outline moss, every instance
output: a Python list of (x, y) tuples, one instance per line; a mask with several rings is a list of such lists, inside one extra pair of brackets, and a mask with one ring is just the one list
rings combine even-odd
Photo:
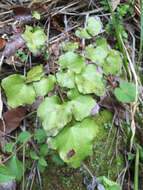
[[(100, 113), (100, 114), (95, 115), (94, 118), (96, 122), (99, 127), (99, 132), (97, 136), (95, 141), (94, 152), (93, 156), (91, 157), (89, 162), (88, 164), (91, 169), (99, 176), (103, 176), (104, 175), (108, 177), (113, 180), (115, 180), (116, 179), (119, 172), (121, 172), (124, 167), (124, 161), (123, 156), (117, 149), (117, 156), (116, 153), (116, 139), (117, 138), (113, 139), (116, 134), (117, 129), (115, 125), (112, 126), (112, 117), (113, 119), (112, 113), (107, 110), (105, 110)], [(118, 149), (122, 149), (124, 145), (125, 144), (120, 143), (118, 146)], [(112, 127), (111, 134), (109, 139), (108, 140), (108, 135), (111, 128), (111, 125)]]

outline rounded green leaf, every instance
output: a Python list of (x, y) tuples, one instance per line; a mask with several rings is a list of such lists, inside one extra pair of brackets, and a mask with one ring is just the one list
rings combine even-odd
[(17, 138), (17, 142), (19, 142), (23, 143), (27, 141), (31, 136), (31, 135), (28, 131), (25, 131), (21, 132)]
[(135, 101), (136, 97), (136, 87), (133, 83), (127, 82), (122, 82), (121, 84), (120, 82), (120, 87), (115, 89), (114, 93), (117, 99), (122, 102), (126, 103), (130, 103)]
[(26, 82), (31, 82), (40, 80), (44, 75), (43, 69), (43, 65), (39, 65), (34, 67), (27, 73)]
[(34, 53), (35, 52), (39, 49), (40, 49), (41, 45), (43, 45), (46, 40), (47, 37), (46, 36), (42, 28), (40, 27), (36, 27), (34, 28), (30, 26), (26, 25), (26, 29), (23, 35), (22, 36), (26, 42), (26, 44), (30, 50), (30, 51)]
[(73, 72), (69, 71), (65, 72), (64, 71), (60, 71), (56, 73), (57, 81), (61, 87), (74, 88), (75, 86), (74, 81), (74, 77), (75, 77)]
[(95, 121), (89, 118), (88, 118), (80, 122), (77, 123), (73, 126), (68, 126), (63, 129), (55, 138), (49, 138), (49, 143), (51, 144), (51, 148), (56, 149), (59, 153), (60, 156), (62, 160), (70, 165), (75, 168), (79, 167), (81, 163), (88, 155), (92, 155), (92, 145), (97, 133), (98, 133), (98, 127), (95, 122)]
[(86, 54), (87, 58), (88, 58), (93, 62), (97, 64), (95, 65), (99, 65), (102, 66), (105, 61), (105, 59), (107, 55), (108, 52), (106, 51), (104, 47), (100, 46), (99, 46), (95, 48), (94, 47), (93, 45), (88, 45), (86, 48)]
[(102, 28), (102, 25), (100, 21), (98, 21), (93, 17), (89, 17), (87, 21), (87, 25), (86, 29), (90, 35), (91, 34), (93, 36), (95, 36), (99, 34)]
[(97, 69), (95, 65), (86, 65), (83, 70), (81, 74), (76, 75), (75, 80), (76, 83), (79, 91), (80, 92), (84, 94), (88, 94), (93, 93), (99, 96), (103, 96), (105, 91), (103, 82), (103, 78), (101, 74), (97, 71)]
[(2, 165), (0, 165), (0, 183), (5, 183), (14, 179), (15, 179), (15, 175), (12, 174), (9, 169)]
[(56, 78), (52, 75), (48, 75), (48, 77), (45, 77), (43, 78), (39, 81), (33, 83), (34, 88), (36, 93), (36, 95), (41, 97), (44, 96), (54, 89), (55, 79)]
[(121, 72), (122, 64), (122, 60), (120, 56), (116, 50), (111, 50), (108, 54), (108, 56), (107, 56), (103, 65), (103, 70), (106, 75), (112, 74), (115, 75), (119, 74)]
[(5, 91), (7, 98), (8, 105), (13, 108), (15, 108), (21, 105), (26, 104), (30, 104), (34, 103), (36, 95), (32, 85), (30, 84), (26, 85), (25, 83), (25, 79), (22, 75), (16, 74), (14, 74), (2, 80), (2, 86)]
[(90, 115), (92, 108), (96, 105), (96, 101), (89, 95), (82, 96), (84, 95), (80, 95), (78, 96), (71, 101), (72, 108), (72, 112), (74, 116), (77, 121), (80, 121), (86, 117), (88, 117)]
[(42, 123), (43, 127), (46, 132), (48, 136), (53, 136), (57, 135), (66, 124), (71, 121), (72, 117), (71, 109), (71, 105), (67, 103), (60, 105), (59, 102), (58, 98), (56, 96), (46, 97), (45, 99), (40, 105), (38, 109), (38, 115), (42, 121)]
[(81, 56), (81, 55), (73, 53), (74, 52), (69, 52), (65, 53), (66, 54), (60, 56), (59, 59), (59, 63), (63, 68), (67, 68), (72, 71), (76, 73), (80, 73), (82, 69), (85, 65), (85, 61), (84, 57)]

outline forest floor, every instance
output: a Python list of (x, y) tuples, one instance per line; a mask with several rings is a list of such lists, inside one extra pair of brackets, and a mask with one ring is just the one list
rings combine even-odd
[[(0, 131), (0, 190), (97, 190), (143, 190), (143, 184), (143, 62), (142, 48), (143, 44), (143, 11), (140, 7), (140, 1), (133, 2), (118, 0), (112, 1), (104, 0), (100, 1), (96, 0), (42, 0), (0, 0), (0, 7)], [(67, 106), (69, 101), (71, 106)]]

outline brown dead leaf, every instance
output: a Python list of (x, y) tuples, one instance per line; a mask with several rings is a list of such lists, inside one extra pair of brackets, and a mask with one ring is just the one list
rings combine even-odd
[(25, 41), (20, 34), (19, 34), (15, 35), (15, 37), (10, 41), (12, 42), (7, 42), (4, 50), (3, 53), (4, 56), (11, 56), (15, 54), (19, 48), (21, 48), (25, 45)]
[(6, 44), (6, 40), (2, 38), (0, 38), (0, 50), (3, 50), (4, 49)]
[(20, 6), (13, 8), (14, 19), (20, 21), (28, 21), (32, 19), (32, 16), (30, 8), (25, 7), (21, 6)]
[[(20, 124), (22, 120), (26, 113), (27, 107), (17, 107), (19, 108), (15, 108), (8, 111), (3, 114), (3, 119), (5, 123), (6, 129), (5, 128), (5, 133), (8, 134), (15, 130)], [(0, 131), (4, 131), (4, 128), (2, 120), (0, 120)]]

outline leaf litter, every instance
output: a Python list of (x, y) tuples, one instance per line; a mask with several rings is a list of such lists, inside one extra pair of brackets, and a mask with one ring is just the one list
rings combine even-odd
[[(81, 59), (82, 55), (84, 59), (83, 53), (80, 58), (75, 56), (74, 62), (77, 63), (74, 67), (70, 60), (70, 55), (68, 55), (68, 62), (64, 62), (64, 59), (59, 61), (61, 67), (65, 68), (59, 68), (58, 61), (57, 57), (54, 61), (54, 56), (52, 57), (54, 64), (52, 62), (52, 69), (49, 63), (51, 61), (51, 57), (48, 61), (42, 58), (39, 62), (35, 59), (33, 55), (29, 60), (31, 60), (32, 68), (36, 64), (38, 67), (42, 62), (44, 69), (48, 67), (48, 72), (51, 74), (55, 72), (59, 71), (60, 75), (59, 74), (58, 79), (55, 83), (55, 79), (51, 79), (47, 80), (46, 76), (42, 77), (42, 83), (40, 75), (34, 83), (34, 92), (36, 88), (36, 94), (41, 97), (40, 103), (44, 97), (47, 93), (50, 99), (52, 93), (57, 94), (57, 90), (58, 88), (58, 93), (62, 95), (64, 100), (66, 98), (65, 94), (66, 92), (66, 88), (71, 88), (70, 93), (68, 91), (68, 97), (71, 101), (71, 105), (69, 107), (69, 116), (71, 117), (72, 111), (74, 116), (77, 120), (81, 120), (91, 114), (94, 119), (94, 115), (102, 115), (102, 117), (96, 118), (98, 120), (103, 120), (103, 115), (101, 113), (103, 109), (107, 109), (114, 113), (117, 111), (120, 121), (118, 125), (115, 118), (115, 123), (122, 130), (116, 130), (118, 135), (114, 134), (115, 136), (114, 141), (117, 137), (116, 152), (118, 152), (118, 148), (122, 150), (122, 147), (118, 147), (118, 143), (119, 133), (123, 132), (124, 135), (127, 132), (122, 123), (122, 122), (128, 118), (129, 121), (125, 124), (129, 124), (131, 115), (130, 114), (130, 109), (129, 105), (123, 104), (121, 102), (129, 102), (133, 101), (133, 97), (132, 100), (125, 100), (126, 97), (123, 100), (119, 98), (119, 92), (117, 96), (116, 93), (114, 93), (112, 87), (119, 86), (117, 80), (112, 80), (112, 86), (109, 80), (105, 81), (106, 75), (104, 78), (103, 72), (107, 75), (116, 73), (120, 74), (122, 65), (121, 58), (119, 54), (114, 53), (113, 50), (108, 51), (102, 43), (101, 47), (97, 42), (95, 46), (89, 47), (90, 51), (85, 53), (88, 58), (87, 64)], [(45, 104), (46, 109), (47, 113), (42, 113), (42, 107), (39, 113), (46, 128), (47, 128), (47, 120), (43, 121), (43, 114), (46, 114), (47, 119), (48, 117), (55, 118), (53, 114), (59, 115), (59, 120), (61, 123), (60, 129), (56, 130), (49, 135), (53, 135), (57, 134), (54, 138), (50, 137), (54, 147), (54, 141), (58, 140), (59, 147), (55, 148), (59, 150), (61, 158), (65, 159), (65, 162), (69, 162), (72, 166), (77, 167), (80, 161), (76, 157), (78, 153), (83, 154), (78, 148), (78, 144), (76, 147), (76, 143), (73, 142), (73, 147), (68, 146), (67, 139), (61, 138), (61, 142), (63, 139), (63, 144), (67, 145), (67, 146), (60, 147), (60, 141), (57, 137), (61, 134), (69, 130), (76, 130), (76, 126), (78, 122), (76, 123), (70, 123), (70, 128), (62, 128), (63, 122), (60, 118), (68, 116), (62, 116), (64, 115), (59, 113), (65, 109), (61, 106), (65, 104), (60, 102), (61, 103), (56, 103), (55, 110), (50, 112), (49, 104)], [(32, 40), (31, 37), (34, 32), (33, 28), (27, 28), (26, 34), (27, 35), (24, 39), (21, 33), (12, 38), (11, 37), (11, 41), (6, 42), (2, 40), (2, 49), (4, 45), (5, 47), (2, 54), (5, 56), (15, 56), (15, 53), (20, 49), (24, 51), (27, 44)], [(8, 129), (6, 127), (6, 134), (10, 133), (17, 129), (19, 125), (26, 113), (24, 106), (19, 108), (15, 108), (8, 111), (3, 114), (4, 120)], [(56, 31), (53, 30), (53, 28), (50, 28), (50, 34), (51, 35), (47, 34), (47, 41), (45, 37), (44, 37), (41, 44), (36, 44), (36, 46), (30, 45), (31, 51), (35, 52), (37, 48), (39, 48), (43, 42), (46, 47), (46, 51), (44, 53), (48, 51), (53, 43), (57, 45), (58, 52), (62, 51), (60, 48), (59, 44), (61, 44), (61, 39), (65, 40), (65, 36), (58, 37), (59, 31), (62, 32), (57, 26), (58, 30), (56, 37)], [(92, 16), (86, 24), (85, 28), (82, 29), (75, 33), (80, 37), (84, 37), (91, 40), (91, 37), (95, 35), (100, 34), (102, 27), (102, 23), (95, 21)], [(31, 23), (30, 19), (32, 18), (31, 13), (31, 9), (26, 6), (16, 6), (16, 8), (12, 8), (13, 12), (14, 19), (25, 22), (24, 27), (27, 23), (27, 21), (30, 22), (30, 26), (33, 27), (33, 20)], [(102, 72), (100, 73), (98, 72), (99, 68), (95, 69), (91, 66), (91, 62), (98, 62), (97, 65), (100, 65)], [(11, 104), (13, 108), (25, 103), (29, 103), (29, 101), (23, 101), (21, 97), (20, 103), (15, 102)], [(105, 89), (103, 87), (105, 83), (111, 87), (110, 93), (111, 94), (107, 96)], [(108, 184), (116, 185), (104, 177), (102, 179), (105, 187)], [(118, 6), (120, 6), (120, 2), (118, 0), (117, 3), (112, 4), (114, 10), (117, 10)], [(47, 26), (43, 27), (43, 20), (42, 16), (42, 23), (40, 19), (38, 25), (42, 26), (45, 30), (43, 31), (48, 31)], [(38, 1), (36, 4), (32, 3), (28, 6), (37, 6), (42, 7)], [(68, 6), (71, 6), (74, 13), (74, 7), (77, 12), (78, 8), (69, 3)], [(80, 102), (85, 101), (85, 107), (82, 107), (82, 105), (78, 105), (79, 103), (78, 98)], [(72, 54), (78, 53), (79, 49), (73, 51), (73, 47), (71, 47)], [(65, 27), (67, 29), (66, 21), (67, 17), (65, 15), (64, 19)], [(24, 67), (25, 70), (30, 70), (29, 64)], [(68, 74), (67, 70), (71, 72), (69, 73), (76, 72), (76, 77), (72, 74)], [(82, 13), (87, 15), (89, 10), (84, 7), (86, 11)], [(17, 92), (13, 89), (18, 101), (19, 99)], [(100, 80), (96, 82), (97, 75), (100, 75)], [(97, 57), (89, 52), (97, 52)], [(119, 61), (118, 67), (114, 67), (118, 59)], [(109, 123), (105, 123), (105, 127), (111, 127)], [(23, 65), (22, 66), (22, 70), (20, 67), (18, 72), (23, 72)], [(85, 67), (89, 68), (89, 72), (84, 71)], [(112, 155), (111, 162), (117, 157)], [(40, 32), (35, 37), (35, 42), (39, 34), (44, 34)], [(58, 41), (56, 44), (54, 40), (52, 42), (52, 37)], [(99, 184), (98, 186), (103, 190), (103, 185)], [(124, 92), (125, 97), (127, 93), (125, 86)], [(103, 85), (100, 89), (98, 87), (99, 83)], [(61, 24), (62, 20), (58, 20), (58, 24), (62, 25)], [(66, 153), (62, 150), (63, 148), (67, 148)], [(29, 80), (29, 86), (34, 81)], [(125, 113), (125, 110), (128, 110), (128, 117)], [(45, 4), (44, 7), (48, 5), (44, 1), (42, 5)], [(44, 11), (45, 9), (43, 9), (43, 15), (48, 13)], [(53, 83), (50, 87), (51, 82), (48, 83), (47, 81), (53, 81)], [(85, 94), (91, 94), (91, 92), (95, 94), (90, 96)], [(68, 125), (70, 120), (69, 118), (68, 122), (63, 121)], [(103, 55), (100, 51), (101, 49), (104, 50)], [(81, 93), (84, 93), (85, 98), (82, 97)], [(93, 27), (93, 24), (98, 25), (98, 27)], [(91, 145), (85, 136), (85, 140)], [(108, 66), (104, 63), (106, 59)], [(114, 94), (117, 98), (120, 102), (115, 99)], [(69, 187), (65, 186), (65, 189), (70, 189)], [(72, 14), (68, 8), (65, 10), (68, 11)], [(120, 85), (115, 92), (120, 88), (122, 87)], [(36, 103), (36, 107), (39, 106), (39, 103)], [(93, 84), (93, 80), (98, 85)], [(132, 96), (134, 92), (131, 88)], [(99, 96), (103, 101), (99, 101)], [(73, 162), (74, 158), (76, 158), (76, 162)], [(9, 91), (7, 97), (9, 100)], [(4, 110), (6, 106), (4, 101)], [(109, 140), (106, 135), (105, 140), (107, 137), (107, 142)], [(83, 1), (81, 6), (85, 6), (84, 5)], [(62, 80), (66, 80), (64, 84)], [(21, 87), (17, 91), (21, 91)], [(111, 144), (110, 150), (113, 148)], [(54, 186), (56, 187), (59, 185), (55, 184)], [(61, 186), (57, 189), (61, 190)], [(80, 127), (78, 131), (82, 130)], [(81, 79), (78, 75), (82, 76)], [(93, 101), (96, 100), (97, 104)], [(53, 124), (57, 127), (56, 123)], [(25, 81), (22, 85), (25, 85)], [(36, 96), (35, 99), (39, 99)], [(101, 126), (104, 126), (103, 122)], [(81, 189), (84, 189), (83, 185)], [(117, 161), (116, 165), (119, 164)], [(52, 6), (51, 4), (47, 6)], [(60, 14), (65, 14), (64, 12)], [(101, 53), (99, 57), (99, 52)], [(74, 89), (76, 87), (79, 89)], [(52, 90), (54, 92), (49, 92)], [(78, 90), (81, 91), (77, 93)], [(25, 94), (28, 92), (26, 90)], [(90, 121), (88, 125), (90, 126)], [(102, 128), (100, 125), (100, 130)], [(67, 53), (62, 54), (66, 55)], [(14, 83), (11, 85), (14, 86)], [(74, 140), (74, 137), (71, 139)], [(81, 181), (78, 184), (80, 185)], [(50, 183), (47, 185), (50, 186)], [(94, 6), (94, 4), (90, 3)], [(100, 4), (96, 3), (100, 6)], [(100, 47), (98, 51), (98, 47)], [(32, 103), (31, 109), (33, 105)], [(56, 109), (58, 110), (56, 113)], [(2, 125), (1, 123), (0, 129)], [(99, 135), (99, 133), (97, 137), (101, 135)], [(48, 39), (50, 42), (49, 44)], [(60, 10), (59, 6), (58, 8)], [(10, 35), (13, 36), (13, 34)], [(115, 129), (115, 127), (112, 128)], [(110, 39), (109, 42), (110, 44)], [(112, 44), (112, 39), (111, 42)], [(101, 55), (101, 60), (100, 58)], [(75, 68), (76, 65), (76, 70)], [(56, 79), (56, 74), (55, 77)], [(87, 148), (82, 148), (85, 149)], [(95, 167), (94, 170), (95, 172)], [(50, 188), (52, 187), (47, 187)], [(51, 46), (50, 45), (51, 42)], [(113, 52), (113, 56), (112, 53)], [(49, 134), (49, 130), (48, 131)]]

